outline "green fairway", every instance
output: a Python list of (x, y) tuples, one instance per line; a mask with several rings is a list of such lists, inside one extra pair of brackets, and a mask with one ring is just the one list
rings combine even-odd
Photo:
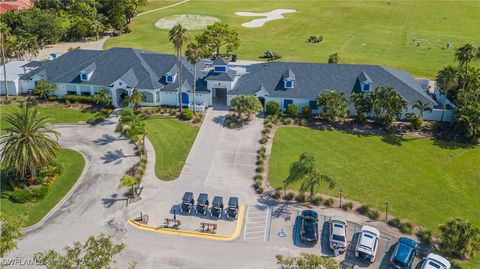
[(159, 118), (152, 118), (145, 121), (148, 134), (148, 138), (153, 145), (155, 150), (156, 163), (155, 164), (155, 173), (158, 178), (164, 180), (171, 180), (176, 179), (179, 175), (198, 132), (198, 128), (173, 118), (157, 117)]
[[(444, 223), (451, 217), (463, 217), (480, 226), (480, 168), (480, 147), (470, 147), (457, 144), (440, 142), (428, 139), (415, 139), (411, 138), (397, 139), (386, 136), (361, 136), (333, 131), (323, 131), (294, 127), (278, 128), (275, 135), (270, 162), (269, 180), (274, 187), (281, 187), (284, 179), (288, 176), (289, 166), (304, 152), (312, 152), (316, 157), (318, 168), (321, 172), (334, 177), (337, 181), (337, 187), (328, 193), (333, 196), (339, 196), (339, 187), (344, 188), (346, 197), (384, 210), (384, 202), (389, 201), (393, 215), (410, 220), (433, 230), (438, 230), (438, 225)], [(289, 186), (297, 190), (301, 183)]]
[[(169, 53), (174, 53), (172, 44), (168, 40), (168, 31), (155, 28), (155, 22), (165, 16), (189, 13), (216, 17), (239, 32), (241, 40), (241, 46), (237, 52), (240, 59), (259, 60), (258, 56), (266, 50), (271, 50), (283, 56), (282, 61), (326, 62), (331, 53), (338, 52), (342, 63), (380, 64), (406, 70), (417, 76), (433, 77), (440, 68), (453, 63), (454, 48), (468, 42), (479, 45), (480, 27), (477, 14), (480, 9), (480, 2), (476, 1), (328, 1), (311, 0), (287, 1), (268, 0), (264, 1), (244, 0), (192, 0), (186, 3), (170, 8), (153, 12), (134, 19), (131, 24), (132, 33), (106, 40), (105, 48), (116, 47), (132, 47)], [(244, 28), (241, 24), (261, 17), (242, 17), (234, 14), (239, 11), (254, 12), (267, 12), (275, 9), (294, 9), (298, 12), (283, 15), (285, 19), (268, 22), (261, 28)], [(173, 1), (152, 1), (145, 9), (151, 9), (176, 3)], [(322, 35), (325, 41), (320, 44), (307, 44), (306, 39), (311, 35)], [(411, 43), (414, 38), (421, 43), (418, 47)], [(453, 48), (446, 49), (447, 42), (452, 42)], [(200, 31), (190, 32), (191, 38)]]
[(43, 199), (36, 203), (27, 203), (23, 204), (15, 203), (9, 200), (9, 194), (12, 190), (6, 180), (2, 175), (1, 182), (1, 205), (0, 210), (1, 214), (5, 213), (14, 216), (27, 215), (27, 220), (24, 226), (31, 226), (39, 221), (65, 196), (75, 183), (81, 174), (85, 165), (85, 161), (81, 154), (73, 150), (67, 149), (61, 149), (57, 158), (57, 161), (63, 165), (63, 171), (57, 179), (54, 184), (50, 186), (47, 196)]
[[(77, 109), (68, 109), (62, 108), (46, 107), (38, 106), (39, 112), (43, 115), (47, 115), (51, 119), (51, 123), (55, 124), (64, 123), (76, 123), (82, 121), (86, 121), (94, 116), (95, 114), (94, 112), (84, 111)], [(17, 105), (0, 105), (1, 119), (1, 129), (6, 128), (7, 124), (4, 119), (4, 116), (14, 111), (20, 107)], [(3, 130), (1, 133), (4, 134)]]

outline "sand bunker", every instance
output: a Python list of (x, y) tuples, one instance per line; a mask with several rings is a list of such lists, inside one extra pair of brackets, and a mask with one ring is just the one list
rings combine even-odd
[(220, 21), (219, 19), (215, 17), (202, 15), (198, 14), (181, 14), (179, 15), (173, 15), (162, 18), (155, 23), (155, 26), (160, 29), (170, 30), (175, 24), (180, 23), (184, 27), (189, 30), (197, 30), (206, 29), (207, 26)]
[(256, 17), (264, 17), (266, 18), (255, 19), (249, 22), (243, 23), (242, 26), (250, 28), (261, 27), (267, 22), (270, 21), (282, 19), (284, 18), (281, 14), (287, 13), (291, 13), (296, 12), (296, 10), (288, 9), (277, 9), (269, 12), (264, 13), (246, 12), (236, 12), (235, 14), (239, 16)]

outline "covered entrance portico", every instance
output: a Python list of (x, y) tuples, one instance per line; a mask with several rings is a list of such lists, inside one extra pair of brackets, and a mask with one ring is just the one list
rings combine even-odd
[(125, 99), (129, 96), (127, 91), (128, 90), (121, 88), (115, 90), (116, 101), (117, 107), (125, 107), (128, 105), (128, 101)]
[(225, 88), (213, 88), (213, 93), (212, 91), (213, 97), (213, 105), (217, 107), (226, 107), (227, 105), (227, 89)]

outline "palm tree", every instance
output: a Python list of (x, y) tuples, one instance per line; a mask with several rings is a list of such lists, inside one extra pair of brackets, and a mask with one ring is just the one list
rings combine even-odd
[(429, 111), (427, 112), (432, 112), (433, 110), (433, 108), (429, 104), (421, 102), (422, 101), (418, 100), (417, 101), (412, 107), (413, 109), (417, 109), (419, 112), (419, 116), (423, 118), (423, 113)]
[(109, 105), (110, 105), (112, 98), (110, 94), (109, 95), (109, 90), (106, 88), (102, 88), (101, 90), (94, 95), (93, 99), (96, 104)]
[(464, 92), (467, 84), (468, 76), (468, 64), (473, 60), (474, 60), (477, 54), (476, 48), (472, 46), (473, 45), (467, 43), (461, 47), (456, 50), (455, 55), (456, 60), (459, 62), (459, 65), (464, 71), (463, 88)]
[(284, 182), (286, 186), (294, 182), (302, 180), (300, 191), (310, 190), (310, 199), (316, 193), (321, 182), (325, 182), (329, 184), (329, 189), (333, 189), (335, 186), (335, 181), (332, 177), (318, 173), (316, 166), (316, 162), (313, 154), (309, 153), (302, 153), (297, 161), (293, 163), (290, 167), (290, 174)]
[(300, 192), (305, 193), (303, 192), (309, 191), (309, 198), (312, 199), (317, 192), (319, 187), (322, 182), (327, 182), (325, 183), (329, 184), (329, 188), (332, 189), (335, 185), (335, 179), (327, 175), (319, 175), (315, 174), (315, 176), (310, 178), (305, 178), (301, 185), (300, 190)]
[(38, 170), (50, 164), (55, 158), (60, 148), (59, 143), (51, 137), (53, 136), (58, 139), (59, 132), (52, 130), (49, 126), (49, 121), (48, 117), (40, 115), (37, 108), (31, 108), (24, 102), (22, 109), (5, 116), (5, 120), (10, 127), (5, 128), (8, 134), (0, 138), (1, 153), (1, 161), (3, 165), (14, 170), (16, 176), (18, 176), (22, 179), (29, 175), (35, 176)]
[(386, 125), (390, 125), (395, 119), (395, 118), (401, 114), (403, 109), (405, 109), (406, 105), (406, 101), (396, 92), (394, 88), (387, 86), (377, 87), (371, 94), (372, 102), (372, 108), (375, 115), (376, 120), (381, 123)]
[(128, 175), (124, 175), (121, 179), (121, 183), (120, 181), (121, 186), (126, 187), (131, 187), (132, 198), (135, 199), (137, 198), (136, 191), (135, 192), (135, 187), (138, 183), (136, 179), (133, 177)]
[(443, 93), (445, 97), (443, 103), (443, 109), (441, 119), (440, 123), (441, 122), (443, 122), (446, 106), (446, 100), (448, 97), (448, 93), (452, 90), (458, 87), (458, 83), (457, 79), (459, 71), (455, 66), (451, 66), (446, 66), (446, 67), (439, 71), (436, 77), (436, 81), (438, 86)]
[(180, 23), (177, 23), (169, 32), (169, 39), (172, 44), (173, 44), (176, 51), (177, 59), (177, 73), (179, 77), (179, 97), (178, 95), (179, 101), (179, 107), (180, 113), (182, 110), (182, 105), (181, 101), (183, 85), (182, 76), (182, 48), (184, 44), (187, 40), (188, 38), (187, 33), (187, 29), (183, 27)]
[(7, 87), (6, 68), (5, 48), (5, 39), (8, 32), (8, 28), (6, 24), (2, 23), (0, 23), (0, 41), (1, 51), (0, 49), (1, 55), (1, 63), (3, 67), (4, 86), (5, 92), (5, 96), (8, 101), (9, 95), (8, 89)]
[(196, 79), (197, 81), (196, 74), (196, 64), (200, 61), (203, 56), (204, 53), (202, 47), (198, 44), (199, 43), (193, 42), (189, 44), (188, 43), (187, 49), (185, 53), (187, 57), (188, 61), (190, 61), (193, 65), (193, 72), (194, 76), (193, 85), (193, 112), (195, 115), (196, 111), (195, 95), (196, 89)]

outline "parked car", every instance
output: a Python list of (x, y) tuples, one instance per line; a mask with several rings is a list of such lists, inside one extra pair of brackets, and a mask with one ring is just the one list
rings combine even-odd
[(451, 265), (449, 261), (443, 257), (439, 255), (432, 253), (431, 253), (427, 255), (427, 256), (423, 261), (421, 266), (420, 269), (450, 269)]
[(307, 244), (314, 245), (318, 242), (318, 215), (315, 211), (311, 210), (304, 210), (301, 215), (301, 219), (300, 238), (301, 241)]
[(230, 197), (228, 201), (227, 218), (232, 219), (236, 219), (237, 217), (239, 207), (238, 198), (236, 197)]
[(193, 193), (191, 192), (185, 192), (182, 198), (181, 211), (181, 212), (186, 213), (190, 213), (192, 208), (193, 207), (195, 202), (194, 203)]
[(412, 265), (417, 249), (417, 243), (410, 239), (405, 237), (401, 237), (398, 241), (390, 259), (390, 264), (391, 268), (400, 269), (410, 269)]
[(380, 233), (376, 228), (369, 226), (363, 226), (360, 232), (355, 249), (355, 256), (362, 259), (366, 260), (372, 263), (374, 262), (376, 257), (376, 253), (378, 248)]
[(208, 194), (204, 193), (200, 193), (197, 199), (197, 203), (196, 208), (197, 214), (201, 214), (206, 215), (208, 212), (209, 202), (208, 198)]
[(220, 196), (215, 196), (212, 202), (211, 212), (212, 216), (213, 217), (217, 218), (221, 218), (223, 211), (224, 207), (223, 202), (223, 198)]
[(329, 225), (330, 226), (329, 241), (330, 248), (333, 250), (337, 250), (340, 252), (344, 252), (347, 248), (347, 230), (346, 232), (347, 223), (346, 219), (341, 217), (335, 216), (334, 216), (330, 218)]

